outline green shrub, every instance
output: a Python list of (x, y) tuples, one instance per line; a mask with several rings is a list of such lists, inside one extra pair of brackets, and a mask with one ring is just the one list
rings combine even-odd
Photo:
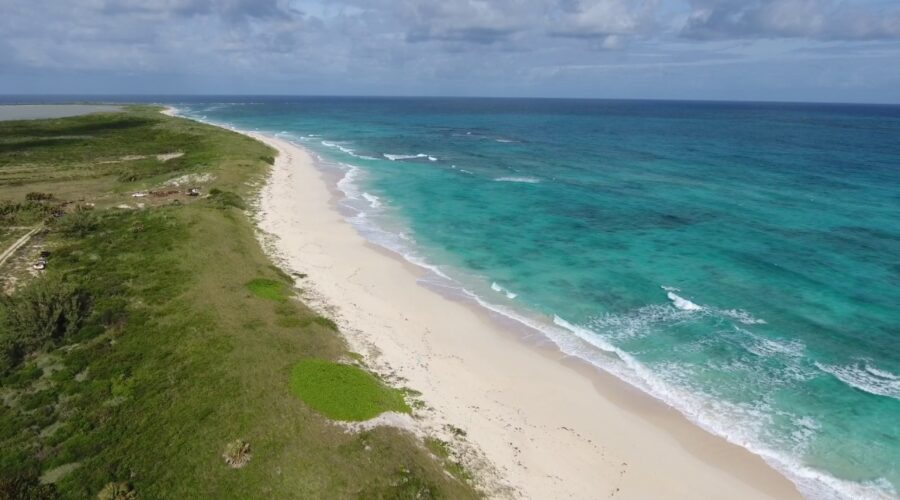
[(117, 177), (118, 182), (126, 183), (133, 182), (137, 181), (140, 177), (137, 172), (130, 169), (124, 169)]
[(22, 409), (27, 411), (45, 407), (56, 402), (57, 398), (57, 392), (52, 389), (45, 389), (45, 390), (23, 395), (20, 401)]
[(42, 203), (38, 201), (30, 200), (23, 202), (18, 202), (4, 201), (0, 202), (0, 225), (28, 225), (35, 224), (42, 221), (54, 213), (59, 207), (52, 204)]
[(75, 211), (62, 218), (58, 227), (60, 232), (69, 237), (82, 238), (96, 230), (99, 224), (95, 214), (89, 208), (79, 205)]
[(16, 341), (12, 334), (6, 330), (0, 333), (0, 373), (5, 373), (9, 370), (17, 365), (22, 359), (25, 353), (22, 344)]
[[(41, 377), (44, 373), (43, 369), (33, 363), (31, 363), (15, 371), (5, 378), (0, 383), (0, 385), (9, 386), (22, 386)], [(8, 366), (0, 366), (0, 372), (4, 371), (4, 369), (12, 366), (12, 363)], [(21, 353), (20, 355), (11, 357), (11, 359), (17, 359), (21, 357)]]
[(0, 477), (0, 500), (50, 500), (58, 497), (56, 489), (53, 485), (47, 484), (41, 484), (36, 474), (25, 472), (22, 472), (6, 477)]
[(0, 297), (0, 305), (3, 309), (4, 324), (3, 355), (5, 362), (12, 366), (18, 363), (24, 353), (51, 343), (57, 343), (78, 331), (90, 311), (90, 302), (88, 294), (79, 287), (56, 276), (46, 276), (33, 281), (14, 295)]
[(240, 196), (235, 193), (228, 191), (222, 191), (218, 189), (212, 189), (210, 192), (210, 199), (217, 208), (222, 208), (222, 209), (231, 207), (240, 209), (242, 210), (246, 208), (246, 204)]
[(50, 193), (34, 192), (28, 192), (25, 197), (26, 201), (43, 201), (52, 200), (54, 196)]

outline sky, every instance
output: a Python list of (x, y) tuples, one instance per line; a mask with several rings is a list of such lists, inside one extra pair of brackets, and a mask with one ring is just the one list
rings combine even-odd
[(900, 103), (900, 0), (236, 0), (0, 0), (0, 94), (232, 94), (574, 97)]

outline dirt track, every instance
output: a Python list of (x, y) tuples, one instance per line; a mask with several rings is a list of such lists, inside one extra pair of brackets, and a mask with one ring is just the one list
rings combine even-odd
[(21, 247), (26, 244), (35, 233), (37, 233), (41, 226), (39, 226), (32, 229), (27, 233), (13, 243), (10, 247), (3, 251), (0, 255), (0, 267), (2, 267), (9, 258)]

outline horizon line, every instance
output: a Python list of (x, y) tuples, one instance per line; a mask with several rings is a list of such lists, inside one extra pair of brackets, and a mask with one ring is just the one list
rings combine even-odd
[(589, 101), (624, 101), (657, 102), (711, 103), (750, 104), (801, 104), (880, 106), (900, 106), (900, 102), (826, 101), (766, 100), (736, 99), (655, 98), (649, 97), (589, 97), (577, 96), (573, 97), (553, 96), (503, 96), (419, 95), (365, 94), (317, 94), (243, 93), (212, 93), (208, 94), (190, 93), (87, 93), (83, 94), (45, 93), (32, 94), (24, 93), (0, 93), (0, 104), (41, 104), (33, 103), (1, 102), (6, 98), (63, 98), (82, 99), (82, 102), (102, 103), (102, 101), (86, 101), (85, 98), (165, 98), (169, 97), (194, 98), (210, 97), (215, 98), (227, 97), (238, 98), (338, 98), (381, 99), (464, 99), (532, 100)]

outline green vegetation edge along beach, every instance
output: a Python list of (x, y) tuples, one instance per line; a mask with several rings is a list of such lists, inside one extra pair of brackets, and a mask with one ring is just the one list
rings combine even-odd
[[(334, 323), (294, 300), (294, 280), (268, 261), (258, 242), (250, 216), (246, 212), (271, 163), (274, 152), (262, 143), (237, 133), (183, 119), (164, 116), (155, 107), (127, 107), (124, 111), (58, 119), (0, 122), (0, 242), (5, 250), (34, 230), (0, 267), (3, 289), (0, 311), (0, 498), (463, 498), (479, 496), (453, 459), (406, 431), (384, 426), (356, 432), (331, 419), (362, 420), (386, 411), (410, 412), (402, 392), (390, 387), (356, 363)], [(189, 187), (200, 187), (200, 196), (187, 196)], [(33, 270), (41, 257), (46, 269)]]

